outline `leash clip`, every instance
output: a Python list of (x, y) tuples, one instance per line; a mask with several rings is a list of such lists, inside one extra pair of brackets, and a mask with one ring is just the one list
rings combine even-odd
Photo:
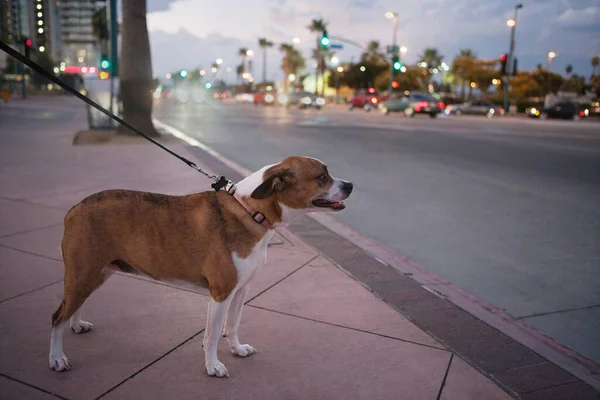
[(224, 176), (219, 176), (218, 180), (215, 183), (211, 184), (211, 186), (215, 191), (219, 191), (230, 183)]

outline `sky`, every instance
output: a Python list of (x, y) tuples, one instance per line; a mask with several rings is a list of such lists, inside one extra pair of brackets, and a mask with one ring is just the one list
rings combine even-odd
[[(308, 59), (317, 37), (307, 29), (312, 19), (321, 18), (327, 22), (329, 35), (341, 37), (365, 44), (375, 39), (384, 46), (392, 43), (393, 23), (383, 16), (388, 9), (399, 14), (398, 44), (409, 48), (403, 61), (414, 64), (425, 47), (436, 47), (449, 65), (460, 49), (472, 49), (481, 58), (497, 58), (509, 50), (510, 31), (505, 20), (514, 16), (515, 0), (416, 0), (410, 1), (374, 0), (148, 0), (148, 18), (154, 74), (164, 79), (166, 73), (182, 69), (208, 68), (219, 57), (233, 70), (229, 74), (222, 72), (226, 82), (235, 81), (235, 66), (240, 63), (238, 48), (245, 47), (253, 50), (253, 75), (259, 82), (262, 78), (262, 54), (258, 44), (258, 37), (265, 37), (276, 43), (267, 53), (267, 79), (282, 79), (280, 43), (292, 43), (292, 38), (296, 36), (302, 40), (297, 46)], [(540, 63), (546, 66), (548, 52), (553, 50), (557, 54), (552, 63), (552, 71), (563, 73), (568, 64), (573, 65), (574, 72), (589, 77), (592, 71), (591, 56), (600, 55), (600, 0), (523, 0), (517, 19), (515, 52), (521, 70), (534, 69)], [(362, 50), (345, 44), (343, 50), (336, 50), (336, 55), (342, 62), (358, 58)], [(307, 72), (315, 70), (309, 61)]]

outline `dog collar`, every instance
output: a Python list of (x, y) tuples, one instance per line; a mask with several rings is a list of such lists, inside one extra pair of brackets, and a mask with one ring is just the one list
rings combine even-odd
[(260, 212), (255, 210), (248, 206), (236, 192), (236, 185), (232, 185), (226, 190), (231, 196), (237, 200), (240, 205), (251, 215), (254, 221), (260, 224), (267, 229), (273, 229), (273, 225), (268, 220), (265, 215)]

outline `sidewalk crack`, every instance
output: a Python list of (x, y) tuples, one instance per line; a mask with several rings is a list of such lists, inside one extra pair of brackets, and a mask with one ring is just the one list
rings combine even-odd
[(277, 285), (310, 263), (320, 256), (320, 254), (316, 255), (288, 274), (257, 294), (245, 302), (244, 304), (247, 305), (252, 301), (259, 297), (261, 295)]
[(6, 248), (11, 250), (20, 252), (26, 254), (35, 256), (58, 262), (63, 262), (63, 260), (48, 256), (39, 254), (32, 252), (12, 247), (5, 244), (0, 243), (0, 247)]
[(525, 320), (525, 319), (537, 317), (550, 315), (563, 313), (568, 312), (576, 311), (585, 310), (597, 307), (600, 307), (600, 304), (593, 304), (595, 305), (591, 305), (582, 307), (566, 309), (546, 312), (536, 313), (519, 317), (515, 318), (518, 320)]
[(11, 233), (6, 235), (0, 236), (0, 239), (3, 239), (15, 236), (32, 232), (39, 230), (42, 230), (51, 228), (63, 225), (63, 224), (62, 220), (61, 222), (54, 223), (50, 225), (39, 227), (21, 231)]
[(47, 284), (28, 291), (13, 296), (2, 300), (0, 300), (0, 304), (13, 299), (29, 294), (45, 288), (54, 285), (58, 283), (63, 282), (63, 278), (59, 280), (55, 281)]
[(62, 396), (31, 384), (15, 378), (0, 372), (0, 377), (3, 377), (7, 379), (37, 390), (47, 394), (53, 397), (55, 397), (64, 400), (70, 400), (67, 398)]
[(442, 393), (447, 381), (447, 379), (452, 362), (454, 357), (454, 353), (451, 353), (450, 359), (443, 378), (436, 400), (440, 400)]
[(194, 339), (205, 331), (205, 329), (203, 329), (198, 332), (194, 334), (184, 341), (148, 364), (132, 374), (114, 386), (95, 398), (95, 400), (98, 400), (104, 397), (125, 383), (141, 373), (153, 365), (169, 355), (178, 349)]

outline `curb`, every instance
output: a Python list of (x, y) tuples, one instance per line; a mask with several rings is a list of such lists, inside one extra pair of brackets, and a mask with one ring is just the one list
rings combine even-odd
[[(307, 219), (317, 223), (330, 233), (341, 238), (362, 251), (382, 265), (394, 270), (404, 279), (408, 278), (417, 283), (420, 289), (448, 302), (505, 335), (519, 344), (533, 351), (549, 361), (600, 391), (600, 365), (523, 323), (496, 307), (475, 297), (457, 286), (447, 281), (387, 247), (356, 231), (327, 214), (308, 214)], [(158, 120), (154, 120), (155, 125), (192, 146), (200, 149), (242, 177), (249, 175), (253, 172), (241, 166), (225, 157), (216, 151), (173, 127)], [(331, 257), (319, 248), (318, 241), (311, 243), (310, 234), (296, 233), (294, 229), (290, 229), (295, 235), (343, 269), (385, 301), (389, 303), (425, 331), (444, 342), (435, 332), (423, 327), (406, 313), (402, 304), (396, 305), (360, 278), (360, 271), (356, 274), (346, 268), (346, 263), (340, 263), (336, 256)], [(499, 384), (515, 392), (519, 392), (480, 365), (474, 365)], [(290, 228), (296, 227), (301, 231), (306, 223), (291, 224)], [(214, 170), (220, 165), (206, 165)], [(468, 358), (463, 353), (463, 358)]]

